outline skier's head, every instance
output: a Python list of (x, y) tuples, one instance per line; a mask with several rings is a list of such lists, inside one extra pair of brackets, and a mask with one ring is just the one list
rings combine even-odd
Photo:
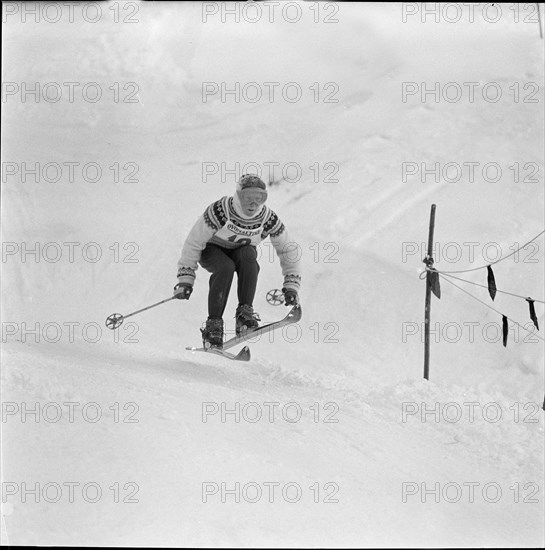
[(267, 189), (265, 184), (258, 176), (249, 174), (242, 175), (237, 184), (236, 190), (236, 194), (240, 202), (243, 213), (247, 216), (252, 216), (258, 212), (267, 199)]

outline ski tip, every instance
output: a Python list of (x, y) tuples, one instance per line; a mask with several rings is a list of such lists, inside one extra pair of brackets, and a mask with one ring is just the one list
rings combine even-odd
[(244, 361), (249, 361), (251, 357), (251, 353), (249, 348), (248, 346), (244, 346), (240, 351), (234, 358), (235, 360)]

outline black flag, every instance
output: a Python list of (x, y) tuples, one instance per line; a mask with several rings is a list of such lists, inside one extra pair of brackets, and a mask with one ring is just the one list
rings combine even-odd
[(508, 334), (508, 321), (507, 317), (504, 315), (502, 316), (503, 334), (503, 344), (505, 348), (507, 344)]
[(534, 324), (537, 330), (539, 330), (539, 327), (534, 305), (534, 300), (529, 297), (525, 300), (529, 303), (529, 307), (530, 317)]
[(441, 297), (441, 293), (439, 279), (439, 274), (435, 271), (428, 271), (428, 284), (430, 287), (433, 293), (436, 297), (440, 299)]
[(494, 274), (492, 270), (491, 266), (487, 266), (488, 276), (487, 278), (488, 282), (488, 287), (489, 293), (492, 299), (493, 300), (494, 300), (496, 293), (496, 286)]

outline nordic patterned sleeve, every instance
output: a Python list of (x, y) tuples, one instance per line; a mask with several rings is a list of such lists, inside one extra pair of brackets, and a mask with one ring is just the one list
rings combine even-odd
[(181, 256), (178, 262), (178, 269), (177, 278), (180, 283), (187, 283), (193, 285), (196, 277), (196, 272), (202, 251), (206, 246), (207, 243), (212, 237), (225, 223), (223, 208), (220, 199), (208, 207), (195, 223), (187, 237), (183, 246)]
[(284, 280), (283, 287), (298, 291), (301, 283), (301, 274), (300, 247), (296, 242), (290, 241), (287, 230), (282, 222), (277, 215), (271, 209), (267, 220), (264, 225), (263, 238), (269, 236), (279, 258)]

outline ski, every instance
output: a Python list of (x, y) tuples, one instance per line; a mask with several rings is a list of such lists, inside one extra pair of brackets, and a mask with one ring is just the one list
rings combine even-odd
[(247, 332), (240, 336), (236, 336), (224, 342), (222, 349), (214, 347), (208, 348), (186, 347), (186, 350), (213, 353), (232, 360), (246, 361), (250, 361), (250, 351), (248, 346), (244, 346), (240, 352), (236, 355), (228, 352), (226, 350), (239, 344), (255, 336), (268, 333), (274, 330), (290, 324), (298, 322), (302, 316), (301, 305), (295, 305), (290, 311), (287, 316), (279, 321), (267, 324)]
[(203, 348), (190, 347), (186, 347), (186, 350), (203, 352), (210, 353), (221, 356), (227, 359), (233, 360), (244, 361), (249, 361), (251, 357), (250, 349), (246, 346), (244, 346), (237, 355), (224, 351), (221, 349), (213, 347), (207, 349)]
[(243, 335), (234, 337), (224, 342), (222, 350), (226, 350), (255, 336), (266, 334), (272, 331), (287, 325), (298, 322), (302, 316), (302, 312), (300, 304), (293, 307), (285, 318), (279, 321), (267, 324), (250, 331), (245, 332)]

